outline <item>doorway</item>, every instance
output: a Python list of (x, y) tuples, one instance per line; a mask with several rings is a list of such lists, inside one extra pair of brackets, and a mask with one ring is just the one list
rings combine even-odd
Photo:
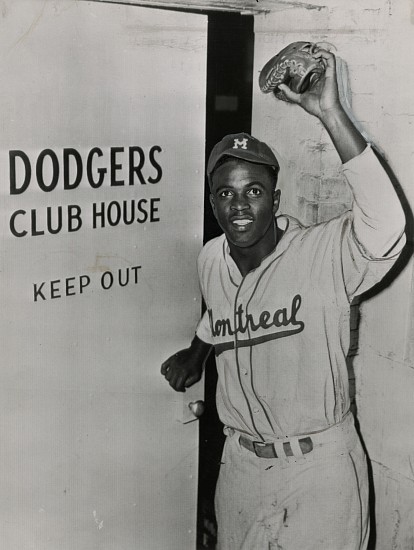
[[(253, 16), (219, 12), (209, 12), (208, 19), (206, 126), (206, 163), (212, 148), (225, 134), (251, 131), (253, 70), (254, 34)], [(214, 355), (210, 354), (205, 371), (205, 395), (206, 411), (200, 419), (199, 473), (197, 531), (197, 550), (215, 548), (216, 540), (216, 524), (214, 512), (214, 496), (224, 438), (222, 427), (217, 415), (215, 400), (217, 376)], [(209, 203), (209, 187), (206, 179), (205, 185), (204, 230), (204, 243), (221, 234), (221, 230), (217, 224)]]

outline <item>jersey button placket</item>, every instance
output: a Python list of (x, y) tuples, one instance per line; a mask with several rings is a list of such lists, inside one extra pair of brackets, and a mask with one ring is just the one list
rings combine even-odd
[[(266, 421), (265, 415), (258, 405), (257, 400), (254, 396), (254, 391), (252, 385), (252, 365), (250, 361), (250, 354), (251, 348), (247, 347), (238, 347), (237, 335), (239, 331), (240, 327), (237, 326), (237, 322), (235, 322), (235, 349), (237, 360), (237, 366), (239, 373), (239, 382), (248, 405), (254, 430), (261, 439), (263, 438), (258, 430), (257, 431), (256, 420), (257, 420), (265, 425)], [(235, 321), (236, 319), (236, 313), (238, 309), (238, 297), (241, 292), (241, 288), (245, 280), (244, 277), (235, 296), (234, 307)], [(250, 336), (248, 330), (246, 335)]]

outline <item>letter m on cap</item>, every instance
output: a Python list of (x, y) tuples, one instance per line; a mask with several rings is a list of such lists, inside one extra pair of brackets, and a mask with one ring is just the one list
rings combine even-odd
[(234, 141), (233, 149), (239, 149), (237, 148), (247, 149), (247, 148), (248, 139), (246, 138), (240, 140), (236, 138)]

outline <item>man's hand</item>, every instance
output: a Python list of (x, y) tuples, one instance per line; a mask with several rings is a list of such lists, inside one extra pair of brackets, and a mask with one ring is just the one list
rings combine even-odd
[(315, 82), (313, 86), (305, 92), (300, 94), (294, 92), (285, 84), (280, 84), (279, 89), (283, 91), (285, 95), (290, 101), (303, 107), (306, 111), (322, 120), (330, 113), (341, 107), (338, 90), (336, 74), (336, 62), (334, 54), (321, 48), (315, 47), (312, 55), (316, 59), (320, 59), (325, 66), (325, 71), (321, 78)]
[(190, 386), (197, 382), (201, 379), (203, 368), (203, 363), (199, 364), (195, 363), (192, 357), (190, 348), (186, 348), (176, 353), (166, 360), (161, 367), (161, 374), (165, 376), (171, 387), (177, 391), (184, 392), (186, 387)]
[(184, 349), (179, 351), (167, 359), (161, 366), (161, 372), (174, 390), (184, 392), (185, 388), (189, 387), (200, 380), (202, 375), (204, 363), (210, 351), (212, 346), (204, 342), (195, 336), (189, 348)]
[(366, 148), (366, 142), (345, 111), (340, 102), (336, 74), (336, 60), (333, 54), (321, 48), (314, 48), (313, 56), (322, 60), (326, 67), (325, 74), (308, 90), (301, 94), (293, 93), (285, 84), (280, 84), (279, 87), (290, 101), (299, 105), (309, 113), (319, 118), (328, 132), (343, 164), (347, 162), (361, 153)]

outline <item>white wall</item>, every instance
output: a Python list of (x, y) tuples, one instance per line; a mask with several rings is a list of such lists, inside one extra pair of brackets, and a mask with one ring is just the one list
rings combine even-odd
[[(405, 0), (372, 0), (365, 2), (330, 0), (329, 2), (293, 3), (266, 16), (255, 16), (255, 72), (257, 76), (266, 61), (286, 45), (296, 40), (325, 41), (335, 45), (336, 54), (347, 62), (352, 93), (352, 107), (365, 132), (382, 151), (398, 179), (410, 203), (414, 205), (414, 188), (412, 181), (414, 170), (414, 108), (412, 98), (414, 75), (411, 69), (410, 53), (414, 45), (414, 15), (412, 2)], [(414, 548), (414, 434), (413, 303), (413, 284), (412, 263), (410, 262), (390, 287), (362, 305), (360, 334), (360, 352), (355, 361), (358, 411), (362, 432), (372, 462), (375, 484), (378, 550)], [(282, 159), (282, 209), (309, 223), (328, 219), (349, 206), (350, 196), (345, 183), (337, 174), (339, 160), (326, 133), (318, 122), (295, 107), (262, 94), (256, 82), (254, 86), (253, 134), (270, 142)]]
[[(1, 320), (0, 409), (0, 548), (7, 550), (179, 550), (195, 548), (198, 438), (197, 422), (182, 426), (183, 396), (174, 393), (160, 375), (160, 362), (191, 339), (201, 306), (195, 262), (202, 240), (202, 227), (206, 54), (206, 17), (96, 2), (7, 0), (0, 3), (0, 220), (1, 228), (0, 293)], [(156, 200), (152, 219), (129, 225), (94, 222), (93, 205), (115, 205), (143, 200)], [(9, 150), (23, 150), (33, 166), (29, 188), (20, 194), (11, 194)], [(60, 171), (55, 188), (46, 192), (40, 189), (35, 168), (40, 152), (48, 149), (55, 153)], [(63, 149), (75, 148), (84, 167), (78, 187), (64, 190)], [(98, 169), (107, 169), (103, 184), (95, 189), (88, 181), (86, 168), (89, 151), (96, 146), (103, 152), (93, 160), (93, 178), (98, 180)], [(142, 148), (142, 178), (129, 179), (128, 147)], [(55, 235), (45, 230), (47, 207), (53, 207), (53, 224), (57, 224), (57, 207), (63, 206), (63, 229)], [(79, 209), (82, 226), (70, 232), (66, 215), (68, 204)], [(46, 186), (52, 187), (51, 154), (47, 155), (42, 172)], [(22, 160), (16, 164), (18, 187), (25, 180)], [(73, 184), (77, 173), (72, 159), (69, 183)], [(10, 227), (11, 216), (18, 211), (14, 233)], [(36, 229), (31, 225), (30, 210), (36, 213)], [(123, 287), (116, 280), (121, 269)], [(108, 289), (112, 273), (116, 282)], [(144, 217), (135, 209), (135, 218)]]

